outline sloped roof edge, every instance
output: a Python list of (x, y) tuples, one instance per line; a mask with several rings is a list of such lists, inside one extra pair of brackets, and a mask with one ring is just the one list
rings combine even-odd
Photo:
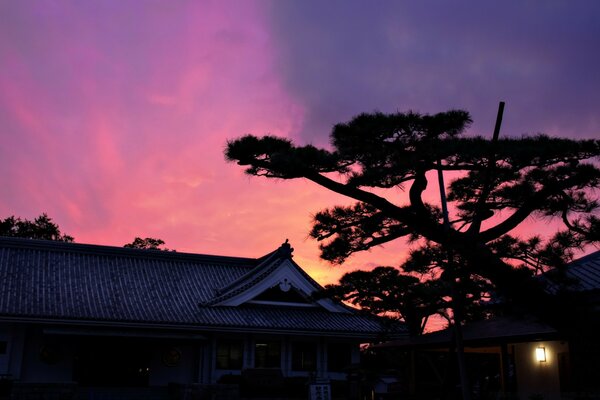
[[(462, 329), (464, 346), (473, 346), (506, 343), (515, 343), (559, 338), (559, 334), (557, 330), (542, 322), (530, 317), (496, 317), (488, 320), (478, 321), (465, 324)], [(434, 348), (449, 345), (453, 339), (453, 329), (450, 327), (443, 330), (429, 333), (420, 336), (392, 341), (376, 345), (375, 349), (427, 347)]]
[(294, 268), (317, 290), (323, 287), (317, 282), (296, 263), (292, 259), (293, 250), (287, 239), (279, 248), (258, 259), (260, 262), (243, 276), (221, 288), (218, 292), (216, 297), (203, 305), (207, 306), (217, 304), (249, 289), (255, 286), (267, 277), (285, 261), (289, 261)]
[(4, 237), (0, 236), (0, 244), (3, 247), (24, 248), (37, 249), (48, 251), (92, 254), (103, 255), (112, 255), (122, 257), (162, 259), (202, 262), (209, 262), (242, 265), (250, 265), (254, 266), (260, 259), (245, 257), (238, 257), (190, 253), (174, 251), (168, 251), (141, 249), (135, 249), (115, 246), (91, 244), (62, 242), (58, 241), (30, 239), (22, 238)]
[(307, 293), (320, 286), (287, 255), (270, 253), (260, 259), (201, 255), (92, 245), (0, 237), (0, 320), (40, 322), (44, 320), (57, 322), (62, 321), (101, 323), (117, 326), (122, 323), (139, 324), (150, 327), (190, 326), (199, 329), (234, 329), (258, 331), (324, 333), (347, 335), (375, 334), (383, 328), (378, 319), (371, 319), (351, 313), (332, 312), (326, 308), (301, 308), (258, 305), (202, 307), (203, 303), (211, 301), (220, 286), (237, 281), (264, 262), (286, 264), (282, 271), (293, 272), (302, 282)]
[(560, 272), (556, 270), (552, 270), (540, 276), (546, 286), (547, 291), (553, 294), (565, 289), (571, 292), (587, 293), (600, 290), (600, 250), (598, 250), (570, 262), (562, 272), (567, 280), (563, 284), (552, 279)]

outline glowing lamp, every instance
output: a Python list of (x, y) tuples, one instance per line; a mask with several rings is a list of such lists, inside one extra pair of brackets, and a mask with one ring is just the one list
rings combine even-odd
[(541, 346), (539, 347), (537, 347), (535, 353), (536, 356), (536, 360), (539, 362), (546, 362), (546, 356), (545, 347)]

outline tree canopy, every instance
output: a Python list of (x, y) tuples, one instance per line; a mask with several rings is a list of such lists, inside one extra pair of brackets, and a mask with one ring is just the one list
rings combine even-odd
[[(61, 241), (66, 242), (74, 242), (74, 238), (69, 235), (61, 233), (59, 226), (45, 213), (43, 213), (33, 220), (23, 219), (19, 217), (11, 216), (4, 219), (0, 219), (0, 236), (25, 238), (32, 239)], [(123, 247), (141, 249), (152, 250), (175, 251), (164, 247), (165, 243), (162, 239), (147, 237), (143, 238), (139, 237), (135, 237), (133, 241), (124, 245)]]
[[(331, 133), (331, 149), (322, 149), (311, 145), (296, 146), (287, 138), (247, 135), (227, 142), (226, 159), (246, 167), (246, 174), (270, 178), (289, 179), (303, 178), (357, 201), (353, 206), (338, 206), (318, 212), (315, 216), (310, 236), (320, 241), (321, 257), (339, 265), (352, 254), (401, 238), (439, 247), (438, 255), (448, 260), (437, 264), (446, 269), (454, 255), (461, 260), (455, 271), (457, 277), (470, 278), (475, 276), (490, 282), (509, 299), (530, 298), (530, 282), (524, 283), (534, 272), (562, 266), (581, 248), (600, 242), (600, 223), (596, 191), (600, 178), (600, 171), (595, 164), (600, 156), (600, 142), (596, 140), (575, 140), (541, 135), (492, 139), (464, 134), (472, 122), (468, 111), (452, 110), (432, 115), (413, 112), (387, 114), (380, 113), (362, 114), (345, 123), (336, 124)], [(563, 228), (551, 237), (536, 235), (524, 238), (513, 234), (515, 228), (536, 218), (561, 221)], [(451, 216), (445, 224), (440, 204), (425, 198), (424, 193), (430, 183), (438, 184), (438, 173), (452, 173), (455, 178), (445, 187)]]
[(434, 314), (443, 314), (446, 308), (442, 298), (443, 289), (437, 281), (421, 282), (417, 277), (402, 273), (399, 269), (387, 266), (380, 266), (370, 271), (357, 270), (343, 275), (338, 284), (326, 285), (323, 291), (317, 294), (317, 297), (326, 297), (350, 303), (369, 313), (392, 318), (400, 318), (406, 323), (408, 331), (412, 336), (421, 334), (429, 317)]
[(454, 311), (457, 306), (456, 297), (460, 298), (460, 316), (467, 321), (483, 319), (494, 311), (488, 304), (493, 288), (488, 281), (478, 276), (471, 276), (452, 285), (448, 275), (438, 263), (446, 258), (439, 246), (429, 244), (413, 251), (410, 256), (399, 268), (388, 266), (379, 266), (371, 270), (357, 270), (344, 274), (337, 284), (329, 284), (314, 296), (331, 298), (358, 306), (362, 310), (372, 314), (403, 320), (406, 324), (408, 332), (411, 336), (422, 335), (430, 317), (437, 314), (451, 324)]
[(126, 248), (131, 248), (147, 250), (155, 250), (170, 251), (174, 251), (167, 248), (162, 247), (166, 243), (161, 239), (148, 237), (144, 238), (136, 237), (133, 241), (122, 246)]
[(34, 219), (34, 220), (22, 219), (20, 217), (10, 216), (4, 219), (0, 219), (0, 236), (26, 238), (44, 240), (50, 240), (68, 242), (74, 242), (74, 237), (61, 233), (59, 228), (46, 213), (42, 213), (42, 214)]

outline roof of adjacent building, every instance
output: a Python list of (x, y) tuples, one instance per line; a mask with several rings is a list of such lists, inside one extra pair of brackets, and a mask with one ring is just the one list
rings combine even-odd
[[(244, 288), (261, 277), (284, 259), (291, 259), (291, 249), (286, 243), (279, 249), (260, 258), (229, 257), (58, 242), (8, 238), (0, 238), (0, 318), (35, 321), (122, 324), (127, 323), (157, 327), (176, 326), (202, 329), (229, 330), (280, 331), (369, 337), (380, 334), (384, 326), (380, 319), (353, 312), (332, 312), (320, 307), (284, 307), (244, 304), (235, 307), (216, 305), (215, 299), (220, 299)], [(294, 263), (310, 282), (318, 286), (301, 268)], [(403, 331), (402, 327), (396, 326), (395, 332)]]
[[(513, 316), (494, 317), (487, 320), (466, 323), (462, 328), (463, 338), (465, 345), (483, 345), (541, 340), (560, 337), (559, 331), (547, 324), (531, 316)], [(566, 286), (562, 286), (543, 274), (541, 278), (545, 279), (546, 287), (551, 293), (557, 293), (561, 288), (584, 294), (597, 293), (600, 288), (600, 251), (596, 251), (572, 262), (565, 267), (562, 282), (566, 282)], [(384, 343), (375, 347), (382, 349), (391, 348), (436, 347), (448, 345), (453, 339), (453, 331), (450, 327), (446, 329), (411, 338), (405, 338)]]
[[(466, 346), (473, 346), (543, 340), (558, 337), (558, 331), (547, 324), (532, 317), (522, 316), (506, 316), (504, 317), (497, 317), (487, 320), (472, 322), (465, 324), (462, 328), (463, 341)], [(416, 337), (397, 340), (381, 344), (376, 346), (377, 348), (428, 347), (428, 348), (435, 347), (446, 346), (453, 341), (453, 330), (449, 328), (443, 330), (430, 333)]]
[(561, 280), (555, 281), (551, 278), (559, 271), (552, 271), (547, 274), (550, 279), (546, 279), (547, 288), (551, 293), (555, 293), (562, 289), (578, 292), (594, 292), (600, 290), (600, 251), (596, 251), (578, 259), (568, 264), (564, 270), (564, 275)]

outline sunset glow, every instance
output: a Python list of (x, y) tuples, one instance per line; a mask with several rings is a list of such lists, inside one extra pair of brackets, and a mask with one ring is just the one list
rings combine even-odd
[[(351, 269), (400, 264), (409, 248), (402, 240), (351, 258), (344, 267), (333, 267), (318, 258), (318, 243), (308, 237), (312, 215), (323, 208), (350, 201), (306, 181), (279, 181), (247, 177), (238, 165), (226, 163), (222, 154), (227, 141), (247, 133), (270, 134), (291, 138), (298, 143), (327, 146), (330, 127), (361, 112), (408, 110), (433, 113), (454, 108), (467, 108), (475, 119), (470, 133), (490, 136), (499, 100), (508, 103), (501, 135), (544, 132), (556, 136), (592, 138), (600, 136), (600, 3), (595, 1), (483, 4), (473, 1), (449, 5), (439, 0), (423, 6), (401, 2), (368, 2), (191, 1), (1, 1), (0, 5), (0, 186), (0, 216), (32, 218), (45, 212), (77, 242), (122, 246), (138, 235), (164, 239), (167, 247), (183, 252), (260, 257), (289, 239), (295, 249), (295, 260), (321, 283), (330, 283)], [(554, 228), (541, 223), (531, 230), (551, 234)], [(405, 194), (397, 189), (398, 203)]]

